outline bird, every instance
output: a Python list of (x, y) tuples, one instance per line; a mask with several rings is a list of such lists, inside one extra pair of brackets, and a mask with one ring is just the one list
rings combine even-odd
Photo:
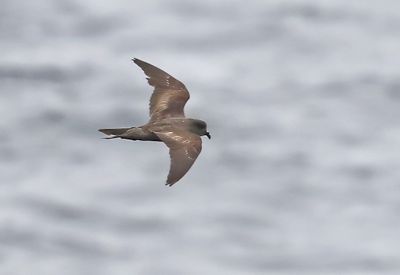
[(106, 135), (105, 139), (113, 139), (118, 138), (130, 140), (149, 141), (156, 141), (165, 143), (169, 149), (170, 161), (170, 167), (166, 182), (166, 186), (172, 186), (184, 176), (192, 166), (202, 149), (202, 141), (201, 136), (206, 136), (211, 140), (211, 136), (207, 129), (207, 125), (205, 121), (191, 118), (186, 118), (184, 112), (184, 107), (190, 96), (189, 92), (183, 83), (166, 72), (151, 64), (134, 57), (132, 61), (142, 69), (150, 86), (155, 87), (150, 98), (149, 111), (150, 120), (142, 126), (137, 127), (106, 129), (97, 130)]

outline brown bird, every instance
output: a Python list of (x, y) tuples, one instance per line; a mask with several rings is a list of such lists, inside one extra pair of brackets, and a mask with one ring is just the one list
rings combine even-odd
[(191, 167), (200, 153), (202, 148), (202, 141), (200, 136), (206, 135), (210, 139), (210, 134), (207, 130), (207, 126), (205, 122), (197, 119), (185, 118), (184, 111), (184, 107), (190, 96), (184, 84), (164, 71), (144, 61), (134, 58), (133, 62), (139, 66), (145, 73), (149, 84), (155, 88), (150, 99), (150, 119), (148, 123), (139, 127), (108, 129), (99, 129), (99, 131), (110, 136), (105, 139), (123, 138), (122, 139), (149, 141), (163, 141), (169, 148), (171, 162), (169, 174), (167, 178), (166, 185), (171, 186), (182, 178)]

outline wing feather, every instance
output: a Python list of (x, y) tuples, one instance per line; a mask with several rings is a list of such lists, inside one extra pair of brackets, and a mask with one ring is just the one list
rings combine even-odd
[(171, 186), (182, 178), (186, 174), (193, 164), (197, 158), (200, 153), (202, 148), (202, 144), (201, 137), (197, 135), (193, 134), (189, 132), (177, 129), (174, 129), (170, 131), (160, 132), (155, 132), (156, 135), (168, 146), (170, 150), (170, 154), (171, 162), (170, 169), (167, 180), (167, 185)]
[(132, 60), (145, 72), (149, 85), (153, 86), (154, 90), (150, 100), (150, 121), (154, 122), (169, 117), (184, 117), (184, 107), (190, 96), (188, 91), (183, 83), (173, 77), (164, 71), (144, 61), (136, 58)]

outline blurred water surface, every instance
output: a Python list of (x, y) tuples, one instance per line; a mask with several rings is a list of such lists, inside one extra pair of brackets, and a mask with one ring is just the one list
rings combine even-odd
[[(288, 1), (160, 1), (97, 1), (51, 0), (23, 1), (1, 0), (0, 17), (0, 213), (0, 275), (113, 274), (399, 274), (400, 270), (400, 168), (400, 76), (400, 1), (314, 1), (310, 0)], [(173, 189), (163, 186), (169, 167), (168, 151), (164, 144), (101, 139), (97, 128), (141, 125), (147, 121), (150, 90), (141, 71), (129, 60), (137, 57), (161, 67), (184, 82), (192, 93), (185, 112), (188, 116), (207, 120), (213, 139), (203, 141), (203, 152), (190, 172)]]

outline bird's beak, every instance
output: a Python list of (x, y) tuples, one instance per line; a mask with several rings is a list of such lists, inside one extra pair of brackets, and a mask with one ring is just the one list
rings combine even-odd
[(205, 136), (206, 135), (210, 140), (211, 138), (211, 136), (209, 132), (206, 132)]

